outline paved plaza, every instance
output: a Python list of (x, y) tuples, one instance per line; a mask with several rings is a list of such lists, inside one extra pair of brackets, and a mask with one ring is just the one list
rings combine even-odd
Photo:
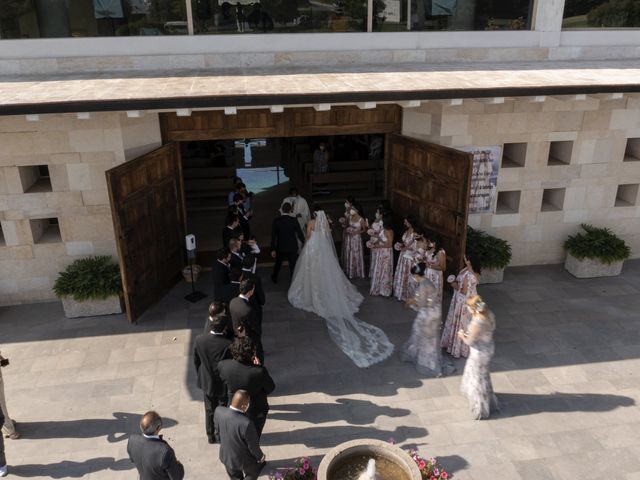
[[(411, 365), (401, 363), (396, 356), (367, 370), (358, 369), (329, 339), (323, 320), (288, 306), (284, 282), (271, 286), (267, 271), (261, 271), (268, 294), (263, 326), (266, 364), (277, 384), (262, 442), (270, 463), (262, 475), (303, 455), (311, 456), (315, 464), (333, 445), (355, 438), (393, 439), (402, 446), (417, 446), (424, 455), (437, 456), (455, 479), (493, 480), (502, 479), (640, 479), (640, 261), (628, 261), (620, 278), (575, 280), (559, 265), (508, 269), (503, 284), (479, 287), (497, 317), (496, 348), (492, 379), (504, 407), (500, 414), (485, 421), (472, 421), (465, 400), (458, 391), (464, 360), (456, 361), (458, 372), (449, 378), (422, 379)], [(182, 299), (189, 289), (183, 283), (135, 325), (128, 325), (124, 315), (66, 320), (59, 302), (0, 308), (0, 349), (12, 362), (4, 371), (9, 408), (24, 438), (5, 441), (11, 477), (50, 478), (133, 479), (138, 477), (126, 454), (127, 434), (136, 431), (140, 414), (152, 407), (165, 417), (165, 435), (185, 466), (188, 480), (227, 478), (217, 459), (219, 447), (207, 444), (201, 394), (195, 386), (192, 351), (194, 336), (202, 331), (207, 301), (192, 305)], [(395, 344), (400, 345), (409, 334), (414, 314), (395, 300), (367, 297), (359, 317), (384, 329)], [(210, 293), (206, 276), (199, 287)], [(363, 293), (367, 282), (359, 282)]]

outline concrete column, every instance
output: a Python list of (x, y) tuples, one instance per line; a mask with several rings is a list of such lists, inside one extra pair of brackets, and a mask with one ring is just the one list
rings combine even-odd
[(565, 0), (535, 0), (533, 20), (533, 29), (541, 34), (540, 39), (540, 47), (548, 47), (559, 46)]

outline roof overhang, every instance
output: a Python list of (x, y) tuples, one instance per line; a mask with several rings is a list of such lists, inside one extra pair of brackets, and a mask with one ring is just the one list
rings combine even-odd
[(421, 64), (396, 64), (384, 66), (298, 67), (263, 69), (247, 69), (135, 72), (131, 71), (47, 76), (8, 76), (0, 77), (0, 115), (171, 109), (183, 108), (268, 107), (272, 105), (298, 105), (445, 99), (640, 92), (640, 60), (620, 61), (564, 62)]

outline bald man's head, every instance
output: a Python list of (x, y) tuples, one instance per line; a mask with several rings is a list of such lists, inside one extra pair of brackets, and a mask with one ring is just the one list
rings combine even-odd
[(248, 408), (250, 401), (250, 397), (249, 393), (245, 390), (237, 390), (234, 395), (231, 402), (231, 406), (239, 410), (246, 411)]
[(162, 426), (162, 420), (158, 413), (154, 411), (147, 411), (142, 417), (140, 421), (140, 428), (143, 434), (150, 436), (158, 434)]

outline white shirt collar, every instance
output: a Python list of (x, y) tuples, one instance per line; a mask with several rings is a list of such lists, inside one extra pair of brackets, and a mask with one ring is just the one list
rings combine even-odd
[(225, 335), (223, 334), (225, 333), (219, 333), (212, 330), (210, 330), (210, 333), (214, 335), (221, 336)]
[(159, 435), (148, 435), (143, 433), (143, 436), (148, 439), (153, 439), (160, 440), (160, 439)]
[(241, 410), (230, 405), (229, 408), (230, 409), (234, 411), (238, 412), (242, 414), (246, 413)]
[(239, 298), (241, 298), (247, 301), (249, 301), (249, 298), (242, 294), (239, 294)]

